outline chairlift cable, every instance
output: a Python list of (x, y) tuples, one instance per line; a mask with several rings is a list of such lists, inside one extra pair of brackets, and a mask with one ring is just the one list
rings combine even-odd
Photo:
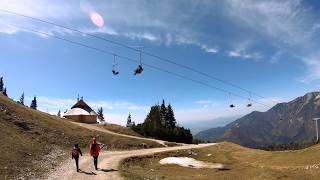
[(139, 51), (144, 54), (154, 58), (180, 67), (191, 71), (222, 83), (228, 85), (246, 92), (251, 93), (256, 96), (261, 98), (265, 98), (265, 97), (257, 93), (239, 86), (235, 84), (206, 73), (198, 70), (189, 66), (183, 64), (177, 63), (167, 58), (164, 58), (147, 51), (142, 51), (138, 49), (116, 41), (112, 40), (99, 36), (89, 33), (84, 32), (80, 30), (62, 25), (46, 20), (19, 13), (3, 9), (0, 9), (0, 11), (10, 14), (19, 16), (27, 18), (55, 26), (83, 34), (103, 41), (123, 47), (134, 51)]
[[(102, 53), (110, 55), (119, 57), (120, 58), (130, 62), (139, 63), (139, 60), (133, 59), (129, 57), (120, 55), (113, 52), (101, 49), (91, 46), (78, 42), (74, 41), (52, 34), (47, 33), (32, 29), (14, 25), (8, 23), (6, 24), (17, 28), (26, 30), (35, 33), (41, 34), (46, 36), (55, 38), (69, 43), (72, 44), (84, 47)], [(143, 63), (143, 65), (159, 71), (179, 77), (186, 80), (191, 81), (195, 83), (200, 84), (207, 87), (235, 96), (242, 99), (247, 99), (247, 97), (234, 93), (225, 89), (214, 86), (211, 85), (202, 81), (190, 78), (190, 77), (173, 72), (157, 67), (149, 64)], [(270, 106), (265, 104), (258, 101), (252, 101), (256, 103), (270, 108)]]

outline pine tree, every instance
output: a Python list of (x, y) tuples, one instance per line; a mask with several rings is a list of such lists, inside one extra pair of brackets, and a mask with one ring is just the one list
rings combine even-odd
[[(150, 111), (147, 116), (143, 123), (135, 125), (136, 126), (132, 125), (131, 129), (132, 129), (136, 132), (146, 137), (152, 137), (158, 139), (175, 142), (190, 143), (192, 143), (193, 138), (190, 130), (184, 128), (177, 125), (173, 110), (171, 105), (169, 103), (168, 107), (162, 108), (162, 110), (166, 109), (166, 114), (165, 115), (161, 114), (161, 106), (159, 105), (155, 105), (151, 107)], [(162, 117), (165, 117), (167, 123), (167, 127), (163, 126), (162, 123), (161, 119), (165, 119)], [(131, 121), (131, 118), (129, 115), (128, 119), (130, 117), (130, 121), (128, 120), (127, 123)], [(163, 100), (163, 105), (165, 104)]]
[(1, 77), (0, 80), (0, 91), (1, 93), (4, 89), (3, 77)]
[(98, 109), (98, 113), (96, 114), (98, 114), (98, 118), (101, 122), (104, 121), (103, 108), (102, 107)]
[(166, 114), (167, 116), (167, 110), (166, 108), (164, 99), (163, 99), (160, 109), (160, 114), (161, 124), (163, 127), (167, 127), (167, 119)]
[(59, 110), (57, 114), (58, 117), (61, 117), (61, 111)]
[(24, 105), (24, 91), (20, 98), (18, 102), (23, 105)]
[(169, 103), (167, 110), (168, 127), (171, 129), (174, 129), (176, 126), (176, 119), (175, 119), (173, 110), (171, 105)]
[(30, 108), (37, 110), (37, 100), (35, 95), (34, 98), (31, 103)]
[(4, 96), (8, 97), (7, 93), (7, 89), (5, 88), (4, 87), (3, 94)]
[(126, 127), (132, 127), (133, 123), (132, 122), (131, 115), (130, 112), (127, 118), (127, 122)]
[(160, 113), (160, 109), (161, 109), (159, 105), (155, 105), (153, 106), (152, 106), (148, 115), (147, 116), (145, 121), (150, 121), (150, 125), (154, 128), (158, 128), (162, 127), (162, 125)]

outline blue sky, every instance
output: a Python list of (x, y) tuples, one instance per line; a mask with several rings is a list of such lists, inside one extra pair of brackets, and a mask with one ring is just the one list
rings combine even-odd
[[(209, 0), (196, 1), (190, 0), (160, 1), (132, 0), (77, 1), (13, 0), (0, 2), (0, 8), (51, 21), (59, 24), (76, 28), (84, 32), (93, 34), (131, 46), (142, 46), (144, 50), (217, 77), (263, 95), (265, 98), (251, 96), (257, 101), (271, 106), (278, 102), (287, 101), (311, 91), (318, 91), (320, 75), (320, 50), (318, 45), (320, 41), (320, 5), (318, 1), (302, 1), (296, 0), (284, 1), (270, 0), (266, 1), (240, 0), (213, 1)], [(31, 32), (15, 26), (32, 29), (79, 42), (135, 59), (139, 57), (139, 53), (71, 31), (28, 19), (0, 12), (0, 57), (1, 61), (0, 75), (4, 76), (9, 95), (16, 100), (24, 91), (29, 102), (33, 95), (37, 95), (40, 109), (52, 113), (69, 108), (75, 101), (78, 93), (96, 109), (101, 106), (104, 108), (107, 121), (121, 124), (125, 123), (128, 113), (132, 113), (134, 121), (141, 122), (152, 104), (159, 103), (163, 99), (171, 103), (176, 113), (177, 120), (181, 124), (200, 121), (199, 123), (218, 118), (241, 116), (254, 110), (264, 111), (269, 108), (255, 103), (251, 108), (245, 108), (246, 100), (233, 97), (229, 98), (228, 94), (146, 67), (141, 76), (132, 76), (137, 64), (118, 59), (120, 75), (114, 77), (111, 72), (114, 57), (81, 47), (42, 34)], [(143, 56), (143, 62), (171, 71), (175, 72), (243, 96), (250, 96), (248, 93), (167, 63), (159, 61), (149, 56)], [(94, 23), (92, 19), (93, 14), (100, 15), (104, 22), (103, 26)], [(227, 107), (231, 100), (238, 108), (231, 109)]]

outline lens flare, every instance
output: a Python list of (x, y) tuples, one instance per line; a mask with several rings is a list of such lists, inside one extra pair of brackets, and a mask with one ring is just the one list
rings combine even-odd
[(104, 26), (104, 21), (103, 17), (99, 14), (95, 12), (94, 12), (90, 14), (91, 21), (98, 27), (100, 27), (100, 28)]

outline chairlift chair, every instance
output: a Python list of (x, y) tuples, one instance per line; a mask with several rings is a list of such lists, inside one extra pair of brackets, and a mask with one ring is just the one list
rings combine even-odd
[(134, 74), (135, 75), (141, 74), (143, 70), (142, 63), (142, 55), (141, 51), (139, 51), (140, 55), (139, 53), (140, 57), (139, 55), (140, 59), (140, 63), (139, 66), (135, 69)]
[(251, 107), (252, 105), (251, 96), (251, 92), (249, 95), (247, 107)]
[(141, 66), (140, 64), (137, 68), (136, 70), (135, 68), (134, 75), (136, 75), (141, 74), (143, 70), (142, 64)]
[(116, 66), (118, 65), (116, 62), (116, 55), (114, 55), (114, 62), (112, 70), (113, 75), (118, 75), (119, 73), (120, 72), (116, 70)]
[(229, 94), (229, 99), (230, 103), (229, 107), (231, 108), (235, 108), (235, 105), (233, 103), (232, 97), (230, 92)]
[(283, 119), (282, 115), (280, 113), (280, 117), (279, 120), (282, 121)]
[(120, 73), (114, 69), (112, 71), (113, 75), (118, 75)]

